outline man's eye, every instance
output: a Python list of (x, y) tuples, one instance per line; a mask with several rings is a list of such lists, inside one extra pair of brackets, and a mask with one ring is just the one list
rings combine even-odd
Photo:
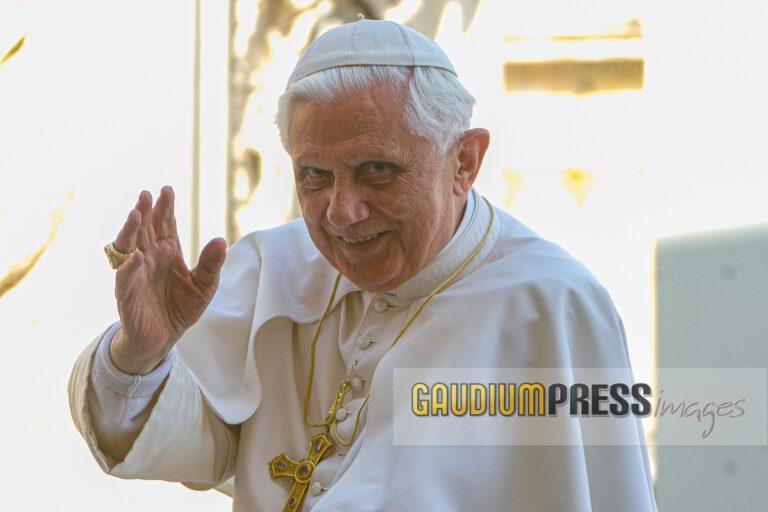
[(329, 183), (330, 173), (329, 171), (313, 167), (303, 167), (301, 173), (301, 182), (306, 189), (317, 190), (321, 189)]
[(321, 179), (327, 176), (327, 171), (320, 169), (312, 167), (304, 167), (304, 175), (311, 179)]
[(371, 176), (380, 176), (388, 173), (394, 170), (394, 166), (387, 162), (367, 162), (364, 166), (364, 170), (368, 172)]

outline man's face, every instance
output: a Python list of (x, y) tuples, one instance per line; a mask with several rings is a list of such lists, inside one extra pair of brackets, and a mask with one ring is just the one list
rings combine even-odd
[(408, 132), (403, 117), (402, 107), (405, 101), (405, 90), (381, 83), (368, 90), (344, 96), (327, 105), (303, 100), (296, 101), (289, 127), (289, 149), (293, 162), (298, 197), (311, 238), (325, 258), (344, 275), (363, 289), (373, 292), (387, 291), (400, 285), (427, 265), (455, 232), (467, 195), (454, 193), (454, 175), (459, 166), (455, 150), (449, 150), (445, 156), (435, 156), (429, 142)]

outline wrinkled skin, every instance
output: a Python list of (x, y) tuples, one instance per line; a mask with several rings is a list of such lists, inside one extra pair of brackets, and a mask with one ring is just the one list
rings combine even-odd
[[(289, 152), (293, 162), (297, 193), (309, 234), (323, 256), (344, 275), (360, 287), (371, 292), (381, 292), (394, 289), (426, 267), (451, 238), (460, 223), (469, 191), (480, 167), (489, 142), (489, 133), (483, 129), (471, 129), (444, 155), (436, 155), (430, 142), (409, 132), (405, 124), (402, 106), (405, 101), (405, 88), (382, 83), (367, 90), (345, 95), (326, 105), (301, 99), (296, 101), (289, 125)], [(344, 239), (357, 239), (376, 234), (376, 238), (356, 244)]]
[[(373, 293), (394, 289), (426, 266), (454, 234), (464, 210), (467, 196), (478, 171), (489, 142), (489, 133), (482, 129), (469, 130), (445, 155), (434, 155), (430, 142), (409, 133), (403, 122), (404, 90), (384, 84), (341, 98), (326, 106), (299, 100), (290, 121), (289, 148), (294, 165), (298, 195), (309, 232), (316, 246), (329, 262), (360, 287)], [(116, 272), (115, 293), (122, 326), (110, 345), (110, 356), (117, 367), (128, 374), (145, 375), (155, 368), (185, 331), (198, 320), (214, 296), (226, 254), (226, 240), (215, 238), (202, 249), (197, 267), (190, 270), (183, 259), (174, 213), (174, 195), (171, 187), (164, 187), (153, 208), (151, 193), (143, 191), (113, 243), (118, 252), (135, 252)], [(378, 233), (376, 238), (356, 245), (344, 240)]]

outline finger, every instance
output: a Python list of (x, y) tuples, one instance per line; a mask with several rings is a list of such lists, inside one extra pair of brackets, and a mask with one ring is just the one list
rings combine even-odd
[(173, 238), (174, 234), (170, 230), (168, 220), (173, 206), (174, 198), (173, 190), (170, 186), (166, 186), (161, 189), (160, 195), (153, 210), (153, 226), (157, 240), (161, 240), (167, 238)]
[[(175, 211), (175, 202), (171, 202), (169, 213), (167, 220), (167, 231), (172, 234), (172, 238), (175, 239), (179, 247), (181, 247), (181, 243), (180, 243), (176, 224)], [(181, 275), (188, 275), (190, 271), (184, 260), (183, 251), (179, 249), (174, 267)]]
[[(166, 237), (175, 240), (178, 247), (180, 248), (181, 244), (178, 233), (175, 215), (175, 194), (172, 187), (167, 187), (169, 190), (169, 197), (168, 210), (163, 223), (163, 227)], [(188, 275), (190, 271), (184, 260), (183, 251), (179, 248), (174, 265), (175, 270), (182, 275)]]
[(201, 252), (198, 263), (193, 271), (192, 279), (197, 288), (206, 296), (210, 296), (216, 289), (218, 282), (220, 271), (226, 257), (226, 241), (222, 238), (215, 238), (208, 243)]
[(178, 243), (179, 239), (175, 215), (175, 194), (171, 188), (171, 201), (169, 207), (168, 215), (166, 219), (167, 226), (166, 229), (170, 234), (171, 232), (173, 239), (174, 237)]
[(124, 253), (131, 253), (136, 247), (138, 230), (141, 222), (141, 213), (135, 208), (130, 211), (124, 224), (113, 243), (113, 247), (118, 251)]
[(146, 190), (141, 192), (137, 205), (137, 208), (141, 214), (141, 223), (139, 228), (137, 242), (140, 249), (145, 251), (149, 249), (154, 239), (154, 234), (151, 223), (152, 219), (152, 195)]
[(131, 254), (130, 258), (123, 263), (117, 270), (116, 275), (116, 293), (119, 293), (123, 295), (116, 297), (121, 301), (129, 291), (130, 292), (135, 282), (134, 274), (143, 266), (144, 260), (144, 256), (141, 250), (138, 249)]

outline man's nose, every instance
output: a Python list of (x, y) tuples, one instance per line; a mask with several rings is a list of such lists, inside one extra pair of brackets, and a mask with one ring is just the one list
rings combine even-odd
[(330, 203), (327, 210), (327, 218), (330, 224), (336, 229), (341, 231), (358, 222), (365, 220), (369, 216), (369, 211), (367, 206), (356, 187), (354, 183), (346, 183), (336, 180), (332, 194)]

